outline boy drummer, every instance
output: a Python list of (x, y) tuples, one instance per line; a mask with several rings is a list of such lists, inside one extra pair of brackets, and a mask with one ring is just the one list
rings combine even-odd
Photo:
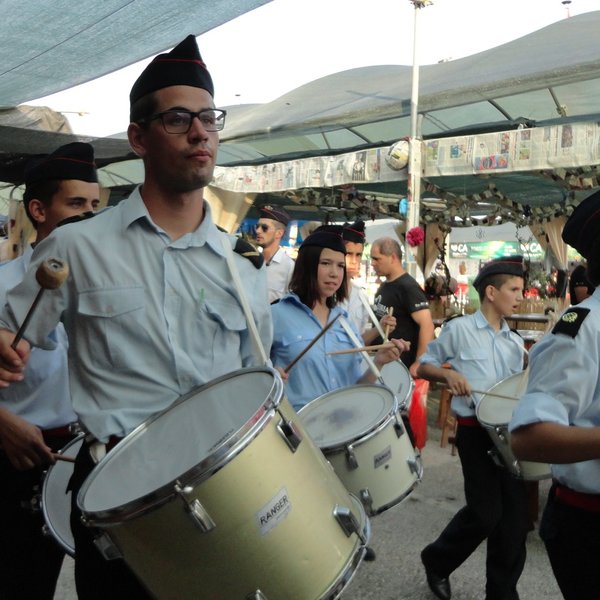
[(523, 298), (524, 273), (522, 256), (498, 258), (484, 265), (473, 283), (480, 297), (481, 307), (476, 313), (452, 320), (443, 327), (439, 338), (430, 343), (421, 358), (417, 376), (432, 381), (444, 382), (453, 395), (452, 406), (458, 421), (456, 442), (463, 470), (466, 505), (452, 519), (438, 538), (423, 550), (422, 557), (429, 587), (439, 599), (449, 600), (451, 596), (449, 577), (487, 538), (486, 585), (486, 600), (518, 600), (516, 585), (524, 565), (526, 552), (525, 544), (528, 527), (527, 501), (524, 483), (512, 477), (508, 470), (496, 466), (487, 452), (493, 448), (493, 441), (475, 417), (475, 404), (480, 398), (472, 390), (486, 390), (499, 381), (522, 370), (524, 357), (523, 340), (508, 327), (505, 318), (516, 311)]

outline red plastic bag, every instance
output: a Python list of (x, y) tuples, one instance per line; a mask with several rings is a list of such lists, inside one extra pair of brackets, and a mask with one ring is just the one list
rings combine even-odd
[(415, 386), (413, 392), (412, 399), (408, 413), (409, 422), (414, 436), (415, 445), (418, 449), (422, 449), (425, 445), (427, 440), (427, 396), (429, 388), (429, 381), (422, 379), (414, 379)]

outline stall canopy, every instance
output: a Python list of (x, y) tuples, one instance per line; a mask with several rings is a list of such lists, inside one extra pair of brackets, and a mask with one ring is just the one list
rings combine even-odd
[(242, 14), (269, 2), (271, 0), (171, 0), (160, 2), (156, 0), (79, 0), (75, 3), (71, 0), (5, 0), (2, 4), (2, 19), (0, 23), (0, 53), (2, 67), (0, 71), (0, 107), (10, 107), (63, 90), (96, 78), (158, 53), (177, 44), (187, 34), (200, 35)]

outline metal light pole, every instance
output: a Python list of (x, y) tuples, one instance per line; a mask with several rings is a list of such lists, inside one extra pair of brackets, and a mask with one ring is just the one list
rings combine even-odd
[[(408, 206), (406, 226), (406, 230), (419, 226), (420, 220), (420, 194), (422, 165), (421, 148), (421, 139), (418, 109), (419, 79), (418, 44), (418, 15), (420, 9), (432, 4), (432, 0), (409, 0), (414, 6), (413, 59), (411, 101), (411, 127), (409, 145), (408, 186), (407, 194)], [(411, 276), (415, 277), (417, 273), (417, 265), (410, 246), (406, 241), (404, 252), (407, 270)]]

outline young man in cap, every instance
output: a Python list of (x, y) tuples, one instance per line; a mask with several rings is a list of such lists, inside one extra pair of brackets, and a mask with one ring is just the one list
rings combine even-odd
[[(8, 294), (8, 307), (0, 315), (1, 322), (14, 333), (37, 289), (34, 268), (47, 256), (59, 256), (69, 264), (71, 275), (59, 289), (46, 292), (43, 318), (33, 315), (26, 338), (35, 345), (48, 346), (47, 333), (62, 318), (69, 337), (70, 380), (74, 408), (88, 435), (77, 457), (72, 481), (71, 525), (75, 541), (75, 579), (79, 598), (145, 598), (150, 597), (122, 560), (105, 560), (93, 542), (93, 531), (81, 523), (76, 493), (101, 457), (139, 425), (164, 410), (188, 391), (228, 372), (262, 363), (262, 357), (257, 356), (230, 268), (234, 264), (267, 355), (271, 340), (271, 323), (264, 271), (253, 248), (220, 231), (212, 221), (210, 207), (203, 197), (203, 189), (212, 180), (219, 139), (217, 134), (224, 126), (225, 112), (214, 107), (212, 78), (202, 60), (194, 36), (189, 36), (170, 52), (154, 58), (131, 87), (128, 136), (131, 147), (145, 164), (144, 184), (116, 206), (83, 223), (62, 227), (38, 246), (23, 284)], [(0, 331), (0, 378), (7, 383), (20, 379), (28, 353), (28, 342), (20, 341), (16, 352), (9, 348), (15, 334)]]
[[(565, 600), (591, 600), (598, 597), (598, 558), (600, 552), (600, 290), (597, 286), (592, 295), (564, 312), (551, 332), (534, 345), (530, 352), (528, 387), (513, 413), (510, 425), (512, 449), (517, 459), (550, 463), (553, 481), (540, 525), (540, 535), (545, 544), (552, 568)], [(600, 192), (596, 192), (580, 203), (566, 223), (562, 235), (563, 240), (587, 259), (587, 277), (593, 286), (600, 284)]]
[[(43, 532), (44, 517), (36, 501), (44, 468), (54, 461), (51, 455), (66, 445), (75, 436), (72, 426), (77, 419), (71, 404), (67, 366), (67, 341), (64, 329), (60, 324), (52, 333), (57, 343), (55, 350), (37, 349), (32, 353), (24, 379), (8, 388), (0, 388), (0, 562), (5, 576), (0, 577), (0, 597), (5, 600), (32, 598), (41, 600), (53, 598), (64, 555), (58, 543)], [(60, 147), (50, 155), (33, 162), (25, 172), (24, 208), (36, 231), (35, 246), (50, 235), (60, 221), (94, 210), (99, 202), (99, 189), (92, 147), (85, 143), (76, 142)], [(33, 247), (29, 246), (22, 255), (0, 267), (0, 305), (4, 305), (8, 291), (22, 280), (31, 259)]]
[[(386, 281), (381, 284), (376, 294), (374, 311), (383, 327), (388, 326), (392, 329), (389, 337), (405, 339), (411, 343), (411, 350), (402, 354), (402, 360), (409, 369), (412, 376), (416, 378), (417, 359), (425, 350), (429, 342), (434, 339), (434, 325), (427, 298), (416, 280), (405, 271), (402, 265), (402, 250), (399, 243), (392, 238), (378, 238), (371, 246), (371, 263), (377, 275), (386, 277)], [(364, 337), (367, 344), (378, 344), (382, 341), (375, 328), (367, 331)], [(389, 315), (389, 310), (393, 308), (393, 315)]]
[(349, 319), (355, 324), (358, 330), (362, 335), (368, 327), (369, 321), (369, 314), (366, 307), (365, 302), (367, 302), (365, 293), (356, 281), (360, 276), (361, 263), (364, 250), (365, 238), (365, 223), (361, 219), (353, 223), (344, 223), (342, 230), (342, 236), (346, 250), (346, 265), (349, 287), (349, 297), (347, 303), (347, 307)]
[(524, 483), (511, 475), (509, 471), (496, 465), (488, 453), (493, 447), (492, 439), (476, 418), (475, 406), (480, 401), (480, 394), (471, 390), (486, 390), (507, 377), (523, 370), (524, 358), (523, 340), (508, 327), (504, 318), (515, 312), (523, 298), (524, 277), (523, 258), (518, 256), (500, 258), (487, 263), (480, 271), (473, 284), (481, 299), (481, 308), (476, 313), (449, 321), (442, 329), (439, 337), (428, 345), (427, 350), (420, 358), (418, 376), (431, 381), (443, 382), (453, 395), (452, 407), (458, 422), (456, 442), (463, 471), (466, 506), (457, 513), (436, 540), (425, 548), (421, 555), (429, 586), (438, 599), (447, 600), (451, 597), (449, 577), (487, 538), (486, 583), (485, 600), (517, 600), (518, 595), (516, 586), (524, 565), (526, 552), (525, 544), (528, 527), (527, 497)]
[(271, 206), (264, 206), (259, 209), (260, 217), (256, 226), (256, 242), (263, 250), (262, 255), (267, 268), (268, 297), (270, 304), (287, 293), (294, 268), (294, 261), (281, 247), (281, 241), (291, 217), (284, 209)]

